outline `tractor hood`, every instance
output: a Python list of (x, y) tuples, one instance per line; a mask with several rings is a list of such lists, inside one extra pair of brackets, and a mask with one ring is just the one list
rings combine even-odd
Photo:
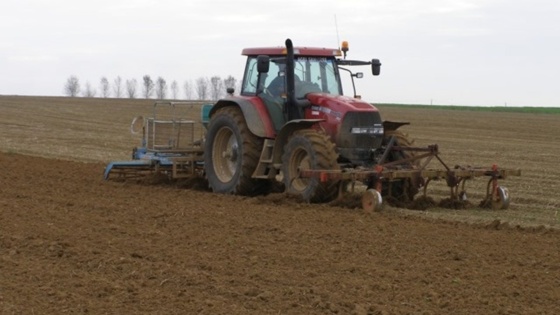
[(323, 121), (319, 123), (321, 130), (328, 134), (335, 145), (340, 159), (356, 165), (365, 165), (371, 162), (372, 158), (372, 152), (381, 147), (383, 136), (383, 124), (378, 109), (372, 105), (361, 100), (352, 98), (345, 96), (340, 96), (323, 93), (308, 93), (305, 98), (312, 104), (305, 109), (305, 119), (322, 119)]
[(368, 112), (373, 111), (377, 112), (379, 110), (371, 104), (364, 101), (346, 96), (333, 95), (325, 93), (309, 93), (305, 95), (311, 104), (329, 108), (332, 110), (335, 110), (341, 113), (344, 113), (348, 111), (366, 111)]

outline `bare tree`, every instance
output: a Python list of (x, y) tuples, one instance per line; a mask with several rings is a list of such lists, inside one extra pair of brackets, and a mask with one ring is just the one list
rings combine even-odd
[(167, 84), (165, 80), (161, 77), (158, 77), (157, 81), (156, 79), (156, 95), (157, 99), (164, 99), (166, 98), (167, 90)]
[(222, 79), (218, 76), (214, 76), (210, 78), (210, 91), (212, 100), (217, 100), (221, 98), (221, 97), (224, 93), (223, 83)]
[(122, 88), (122, 78), (119, 76), (118, 75), (116, 79), (115, 77), (113, 89), (114, 91), (114, 96), (117, 98), (121, 98), (123, 93)]
[(224, 79), (224, 84), (226, 88), (227, 89), (231, 88), (235, 91), (237, 83), (237, 81), (233, 76), (229, 75), (228, 77)]
[(95, 89), (91, 86), (90, 82), (86, 82), (85, 89), (83, 93), (83, 96), (86, 97), (91, 97), (89, 98), (95, 97), (96, 93), (97, 93)]
[(185, 96), (185, 99), (190, 100), (194, 99), (193, 98), (193, 91), (192, 84), (190, 80), (186, 80), (183, 85), (184, 92)]
[(143, 95), (146, 99), (150, 98), (153, 93), (154, 88), (154, 84), (150, 76), (149, 75), (145, 75), (143, 78)]
[(100, 85), (101, 95), (103, 98), (107, 98), (109, 96), (109, 92), (110, 88), (108, 79), (106, 77), (102, 77), (100, 81)]
[(71, 75), (67, 80), (65, 85), (64, 86), (64, 93), (68, 96), (72, 97), (76, 97), (79, 94), (80, 90), (80, 85), (78, 77), (74, 75)]
[(129, 98), (133, 99), (136, 97), (137, 83), (136, 79), (126, 80), (126, 89), (128, 97)]
[(207, 78), (201, 77), (196, 80), (196, 91), (198, 95), (198, 99), (201, 100), (206, 100), (208, 99), (209, 81)]
[(178, 97), (178, 93), (179, 89), (178, 84), (176, 80), (173, 80), (173, 81), (170, 86), (171, 91), (172, 93), (172, 97), (173, 99), (177, 99)]

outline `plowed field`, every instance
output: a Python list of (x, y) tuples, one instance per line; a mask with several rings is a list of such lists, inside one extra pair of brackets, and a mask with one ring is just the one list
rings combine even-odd
[[(385, 119), (410, 121), (412, 125), (405, 128), (420, 145), (439, 143), (443, 158), (451, 164), (492, 165), (523, 169), (523, 176), (504, 181), (513, 198), (508, 211), (431, 209), (422, 212), (390, 208), (367, 215), (358, 210), (327, 205), (302, 204), (277, 194), (251, 198), (221, 195), (181, 187), (176, 183), (125, 182), (103, 181), (102, 176), (106, 161), (128, 159), (132, 147), (140, 140), (129, 132), (131, 117), (151, 114), (152, 102), (138, 100), (84, 99), (2, 96), (0, 100), (0, 298), (0, 314), (377, 314), (560, 314), (560, 246), (558, 189), (560, 178), (556, 157), (560, 155), (560, 116), (380, 107)], [(481, 198), (485, 180), (471, 184), (473, 199)], [(444, 197), (445, 187), (434, 186), (433, 193)], [(197, 105), (193, 105), (193, 119), (198, 116)]]

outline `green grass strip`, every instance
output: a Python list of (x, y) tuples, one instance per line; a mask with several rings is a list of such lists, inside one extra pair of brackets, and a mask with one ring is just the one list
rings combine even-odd
[(416, 105), (408, 104), (388, 104), (381, 103), (379, 104), (374, 104), (375, 106), (400, 107), (408, 107), (418, 109), (426, 109), (449, 110), (470, 111), (493, 112), (500, 112), (523, 113), (548, 114), (560, 114), (560, 108), (556, 107), (509, 107), (473, 106), (465, 106), (443, 105), (424, 105), (420, 104)]

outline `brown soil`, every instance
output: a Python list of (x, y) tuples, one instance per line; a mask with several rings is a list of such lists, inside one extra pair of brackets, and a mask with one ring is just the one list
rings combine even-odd
[(14, 154), (0, 154), (0, 314), (192, 314), (510, 314), (560, 314), (560, 255), (557, 231), (545, 229), (521, 229), (496, 221), (483, 227), (400, 215), (390, 211), (365, 215), (359, 211), (325, 205), (308, 205), (280, 195), (246, 198), (178, 188), (172, 185), (102, 181), (103, 164), (73, 162)]
[[(150, 116), (153, 101), (131, 100), (0, 96), (0, 314), (9, 314), (381, 314), (560, 314), (560, 247), (558, 185), (560, 178), (557, 158), (560, 154), (560, 115), (542, 115), (415, 109), (386, 106), (381, 109), (384, 119), (411, 122), (407, 129), (420, 145), (439, 143), (443, 158), (450, 163), (523, 168), (523, 177), (504, 180), (512, 195), (510, 210), (492, 211), (475, 207), (457, 210), (436, 207), (449, 193), (445, 185), (430, 184), (429, 194), (436, 200), (417, 198), (416, 208), (424, 211), (390, 208), (370, 214), (361, 213), (359, 199), (348, 198), (331, 204), (309, 205), (283, 193), (251, 198), (213, 194), (205, 190), (206, 184), (200, 180), (172, 182), (158, 176), (126, 181), (102, 181), (103, 171), (107, 161), (129, 159), (131, 148), (139, 143), (138, 135), (129, 135), (130, 120), (137, 115)], [(473, 204), (484, 197), (486, 181), (469, 183), (469, 197)], [(199, 117), (199, 106), (193, 102), (191, 120)]]

